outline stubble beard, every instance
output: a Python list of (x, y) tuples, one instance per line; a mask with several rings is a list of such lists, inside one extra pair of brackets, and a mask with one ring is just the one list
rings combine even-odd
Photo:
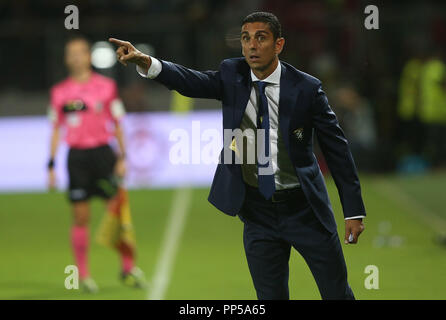
[(273, 63), (274, 62), (276, 57), (274, 56), (269, 62), (262, 66), (256, 67), (258, 68), (252, 68), (258, 71), (263, 72), (269, 68)]

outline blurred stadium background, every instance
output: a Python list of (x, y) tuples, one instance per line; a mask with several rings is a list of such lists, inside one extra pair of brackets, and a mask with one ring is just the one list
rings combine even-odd
[[(0, 0), (0, 7), (0, 235), (0, 299), (144, 299), (155, 293), (123, 288), (118, 279), (118, 260), (114, 252), (93, 243), (90, 250), (91, 272), (101, 289), (97, 295), (87, 295), (64, 288), (65, 266), (73, 263), (68, 237), (71, 215), (64, 191), (66, 185), (65, 162), (66, 148), (61, 148), (57, 160), (59, 192), (46, 191), (46, 163), (48, 159), (50, 125), (46, 116), (49, 88), (67, 75), (63, 62), (64, 41), (71, 31), (64, 30), (65, 5), (76, 4), (80, 12), (80, 31), (91, 39), (93, 44), (93, 61), (96, 71), (115, 79), (128, 112), (124, 125), (128, 147), (128, 187), (138, 246), (138, 263), (163, 299), (254, 299), (255, 295), (243, 251), (241, 222), (217, 212), (206, 200), (215, 164), (173, 165), (169, 163), (169, 132), (179, 127), (193, 135), (192, 121), (201, 121), (201, 131), (221, 127), (218, 101), (187, 99), (137, 75), (133, 67), (125, 68), (116, 63), (113, 49), (105, 41), (111, 36), (133, 42), (144, 52), (200, 70), (216, 69), (222, 59), (241, 55), (237, 38), (241, 19), (252, 11), (266, 10), (275, 13), (282, 22), (286, 44), (281, 58), (322, 80), (329, 99), (347, 135), (360, 173), (368, 216), (365, 220), (366, 230), (357, 246), (344, 246), (351, 285), (358, 299), (446, 299), (446, 216), (445, 201), (446, 179), (446, 4), (439, 1), (378, 1), (380, 30), (366, 30), (363, 25), (367, 1), (349, 0), (304, 1), (276, 0), (194, 0), (62, 1)], [(301, 257), (293, 251), (290, 272), (291, 299), (318, 299), (319, 295), (311, 273)], [(344, 225), (337, 192), (321, 156), (317, 156), (324, 170), (341, 237)], [(379, 269), (379, 290), (369, 290), (364, 287), (366, 265), (376, 265)], [(91, 233), (95, 231), (104, 211), (101, 201), (94, 200)], [(172, 221), (182, 222), (174, 230), (174, 245), (168, 249), (172, 259), (163, 264)], [(178, 207), (184, 208), (179, 219), (175, 215)]]

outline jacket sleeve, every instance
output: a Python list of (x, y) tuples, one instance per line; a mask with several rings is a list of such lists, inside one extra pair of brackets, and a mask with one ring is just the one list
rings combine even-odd
[(339, 195), (345, 218), (362, 215), (366, 215), (365, 209), (361, 194), (360, 184), (355, 164), (343, 131), (339, 125), (335, 114), (332, 110), (329, 104), (326, 96), (319, 83), (312, 104), (312, 119), (318, 141), (338, 190)]
[(162, 70), (158, 76), (154, 80), (162, 84), (171, 90), (175, 90), (185, 96), (193, 98), (204, 98), (221, 100), (222, 92), (222, 84), (220, 75), (220, 71), (198, 71), (184, 67), (184, 66), (170, 62), (165, 61), (161, 61), (162, 65)]

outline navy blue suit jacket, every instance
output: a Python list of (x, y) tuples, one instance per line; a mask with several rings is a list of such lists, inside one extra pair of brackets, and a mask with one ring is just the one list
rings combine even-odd
[[(345, 218), (366, 214), (361, 194), (360, 185), (355, 166), (347, 141), (329, 104), (319, 80), (303, 72), (284, 62), (280, 62), (281, 68), (279, 110), (279, 127), (287, 150), (304, 193), (317, 217), (330, 232), (336, 232), (336, 224), (324, 180), (313, 151), (313, 136), (315, 133), (338, 190)], [(188, 97), (217, 99), (222, 101), (223, 129), (239, 129), (250, 95), (252, 84), (249, 67), (244, 58), (233, 58), (222, 61), (218, 71), (196, 71), (171, 62), (162, 61), (162, 71), (154, 80)], [(245, 198), (245, 184), (242, 177), (241, 164), (224, 164), (222, 150), (221, 159), (216, 171), (208, 199), (216, 208), (233, 217), (239, 213)], [(298, 138), (293, 132), (297, 129), (304, 134)], [(228, 142), (223, 148), (229, 148)]]

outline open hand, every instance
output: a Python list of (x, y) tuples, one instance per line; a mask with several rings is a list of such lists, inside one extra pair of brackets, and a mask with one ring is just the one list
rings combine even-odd
[(123, 179), (125, 177), (126, 171), (126, 163), (124, 159), (118, 159), (115, 166), (115, 174), (121, 179)]

